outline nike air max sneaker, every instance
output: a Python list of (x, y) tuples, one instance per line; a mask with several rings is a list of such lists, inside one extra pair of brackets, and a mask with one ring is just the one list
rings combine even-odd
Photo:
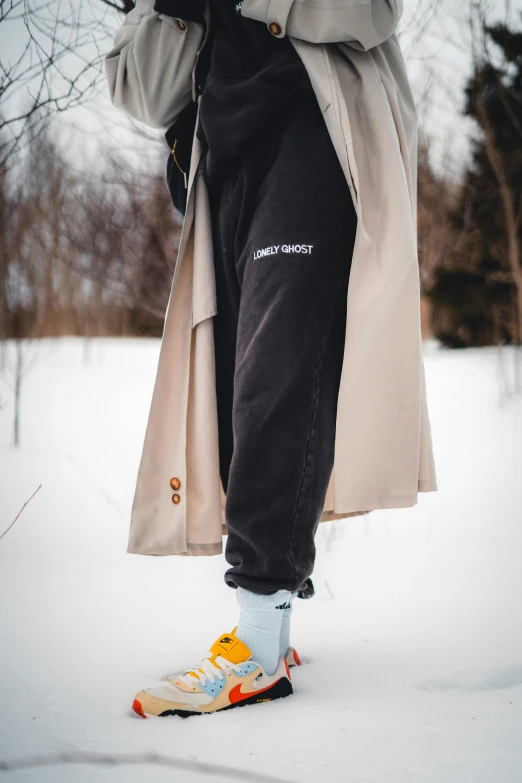
[(166, 678), (158, 686), (140, 691), (133, 702), (132, 709), (143, 718), (174, 716), (187, 717), (220, 711), (285, 697), (293, 693), (287, 658), (281, 658), (276, 673), (270, 676), (265, 673), (261, 666), (251, 659), (251, 652), (245, 644), (231, 633), (220, 637), (211, 648), (206, 658), (194, 669), (183, 674)]

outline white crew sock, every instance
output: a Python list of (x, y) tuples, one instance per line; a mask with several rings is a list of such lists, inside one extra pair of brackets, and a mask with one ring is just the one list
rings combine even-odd
[(252, 659), (262, 667), (266, 674), (271, 675), (276, 672), (279, 660), (280, 635), (285, 603), (289, 603), (291, 598), (290, 591), (281, 590), (272, 595), (260, 595), (238, 587), (236, 593), (241, 612), (238, 626), (235, 635), (248, 646), (252, 654)]
[(283, 609), (280, 634), (279, 657), (285, 657), (289, 647), (290, 647), (290, 634), (292, 611), (292, 602), (297, 595), (297, 592), (290, 595), (290, 599), (287, 603), (287, 608)]

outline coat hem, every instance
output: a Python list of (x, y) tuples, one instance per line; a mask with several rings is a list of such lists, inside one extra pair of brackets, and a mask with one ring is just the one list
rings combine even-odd
[(127, 548), (127, 553), (132, 554), (155, 556), (211, 556), (221, 554), (223, 550), (222, 541), (203, 544), (195, 544), (187, 543), (184, 549), (173, 547), (158, 547), (157, 549), (162, 551), (155, 551), (149, 548), (140, 548), (136, 546)]
[(187, 543), (187, 551), (183, 554), (187, 556), (212, 556), (221, 554), (223, 550), (222, 541), (218, 542), (205, 544), (197, 544)]
[[(335, 513), (338, 514), (350, 513), (354, 514), (359, 513), (364, 513), (362, 509), (369, 511), (400, 508), (408, 508), (417, 504), (418, 500), (418, 493), (407, 495), (379, 497), (341, 501), (335, 502)], [(425, 492), (436, 491), (436, 484), (429, 480), (424, 481), (419, 481), (418, 488), (418, 492)]]

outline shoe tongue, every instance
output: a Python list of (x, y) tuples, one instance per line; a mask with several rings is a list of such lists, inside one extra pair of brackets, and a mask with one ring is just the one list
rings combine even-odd
[(232, 633), (220, 636), (210, 649), (213, 661), (217, 656), (221, 656), (232, 663), (235, 664), (243, 663), (251, 657), (251, 652), (247, 646)]

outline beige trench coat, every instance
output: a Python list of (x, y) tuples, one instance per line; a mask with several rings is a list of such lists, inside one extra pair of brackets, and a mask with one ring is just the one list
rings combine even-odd
[[(307, 70), (356, 207), (358, 224), (349, 285), (345, 351), (338, 406), (334, 464), (323, 515), (323, 520), (379, 509), (414, 506), (419, 493), (437, 489), (427, 408), (420, 331), (420, 298), (416, 227), (417, 149), (417, 115), (395, 29), (402, 12), (402, 0), (244, 0), (241, 12), (244, 16), (279, 26), (278, 36), (288, 35)], [(158, 368), (133, 507), (129, 552), (156, 555), (213, 555), (222, 551), (223, 495), (219, 473), (213, 330), (213, 317), (217, 312), (208, 198), (201, 170), (201, 145), (194, 138), (188, 184), (188, 202), (167, 314)], [(166, 129), (194, 95), (194, 64), (203, 43), (203, 26), (154, 13), (152, 0), (139, 0), (135, 10), (129, 14), (105, 63), (113, 103), (150, 126)]]

